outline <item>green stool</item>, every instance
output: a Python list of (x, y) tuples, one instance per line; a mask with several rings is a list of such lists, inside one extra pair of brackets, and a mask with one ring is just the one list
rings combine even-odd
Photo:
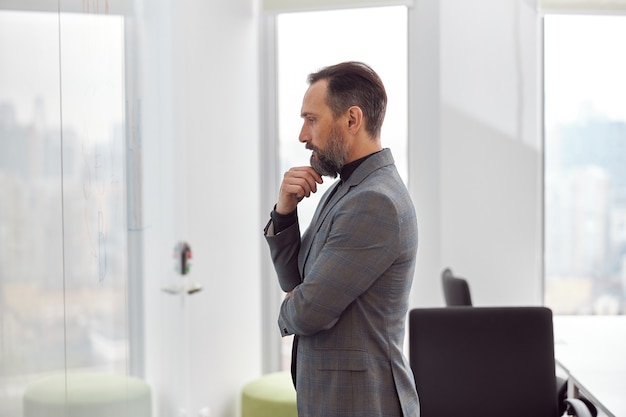
[(296, 394), (292, 381), (291, 376), (289, 372), (278, 372), (265, 375), (250, 382), (244, 386), (242, 393), (242, 417), (297, 417)]
[(149, 387), (144, 381), (130, 376), (107, 374), (77, 373), (53, 375), (28, 387), (23, 397), (24, 417), (151, 417), (151, 396)]

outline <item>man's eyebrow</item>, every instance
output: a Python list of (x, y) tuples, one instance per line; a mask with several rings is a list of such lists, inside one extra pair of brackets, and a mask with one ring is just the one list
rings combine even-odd
[(304, 111), (302, 112), (301, 113), (301, 118), (305, 118), (309, 117), (314, 116), (314, 114), (310, 112)]

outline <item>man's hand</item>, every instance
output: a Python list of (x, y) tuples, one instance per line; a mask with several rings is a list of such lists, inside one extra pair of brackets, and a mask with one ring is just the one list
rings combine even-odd
[(280, 214), (286, 214), (290, 213), (296, 209), (297, 205), (304, 197), (308, 197), (317, 191), (317, 184), (322, 184), (323, 180), (321, 176), (310, 166), (294, 167), (285, 173), (280, 188), (278, 201), (276, 205), (276, 212)]

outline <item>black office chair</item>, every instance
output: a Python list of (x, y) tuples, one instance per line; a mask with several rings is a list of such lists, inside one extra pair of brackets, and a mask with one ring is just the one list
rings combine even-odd
[[(455, 276), (450, 268), (445, 268), (441, 275), (444, 297), (447, 306), (472, 306), (471, 293), (467, 279)], [(566, 410), (566, 404), (564, 401), (567, 396), (567, 379), (556, 376), (556, 391), (559, 407), (559, 415), (562, 415)], [(589, 402), (589, 409), (594, 406)], [(597, 412), (592, 412), (594, 417), (597, 415)], [(587, 402), (584, 398), (582, 399)]]
[[(506, 417), (560, 417), (556, 393), (552, 311), (543, 307), (456, 307), (452, 308), (420, 308), (411, 310), (409, 314), (409, 360), (414, 374), (419, 397), (422, 417), (459, 416)], [(566, 399), (572, 414), (581, 417), (592, 417), (584, 403), (576, 399)]]
[(464, 278), (455, 277), (451, 269), (446, 267), (441, 274), (443, 290), (445, 302), (447, 306), (471, 306), (472, 302), (471, 295), (468, 283)]

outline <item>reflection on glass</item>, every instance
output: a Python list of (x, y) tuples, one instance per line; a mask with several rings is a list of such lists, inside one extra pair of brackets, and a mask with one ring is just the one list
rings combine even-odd
[[(385, 7), (282, 14), (277, 17), (277, 83), (280, 174), (294, 166), (308, 165), (310, 153), (298, 139), (302, 121), (300, 115), (302, 99), (308, 86), (306, 80), (308, 74), (325, 66), (352, 60), (365, 62), (377, 72), (385, 85), (388, 97), (388, 107), (381, 133), (382, 146), (392, 150), (399, 173), (406, 182), (408, 177), (407, 120), (407, 11), (405, 6)], [(308, 225), (321, 196), (335, 181), (331, 178), (326, 177), (317, 192), (298, 205), (298, 218), (303, 229)], [(289, 369), (291, 337), (283, 340), (282, 369)]]
[(22, 397), (26, 387), (43, 378), (66, 370), (126, 373), (127, 366), (126, 293), (127, 278), (125, 192), (123, 18), (116, 16), (0, 11), (0, 179), (0, 416), (22, 416)]
[(546, 16), (545, 21), (545, 247), (545, 302), (558, 314), (624, 314), (626, 303), (626, 103), (626, 55), (622, 53), (626, 45), (626, 18), (622, 16)]

